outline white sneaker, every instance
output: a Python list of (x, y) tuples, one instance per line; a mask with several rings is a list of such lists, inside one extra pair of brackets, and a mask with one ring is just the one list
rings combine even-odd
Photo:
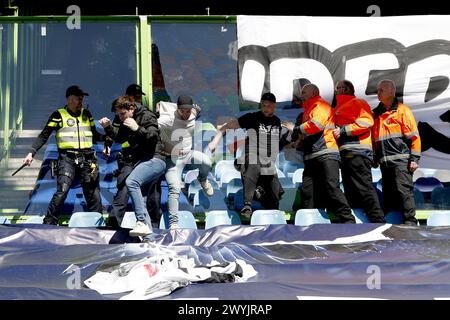
[(130, 230), (129, 235), (133, 237), (145, 236), (151, 234), (152, 232), (152, 230), (148, 227), (146, 223), (141, 221), (138, 221), (135, 226), (134, 229)]
[(200, 184), (206, 195), (209, 197), (213, 196), (214, 192), (214, 190), (211, 184), (208, 180), (207, 180), (200, 182)]
[(179, 226), (177, 222), (172, 222), (174, 223), (170, 223), (169, 231), (170, 230), (174, 230), (179, 228)]

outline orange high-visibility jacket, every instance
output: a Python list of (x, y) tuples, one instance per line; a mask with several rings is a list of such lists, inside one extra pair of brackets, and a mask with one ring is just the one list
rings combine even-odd
[(351, 152), (353, 154), (366, 156), (372, 159), (373, 153), (372, 148), (371, 129), (374, 122), (371, 109), (367, 102), (352, 95), (336, 95), (337, 106), (334, 110), (334, 116), (335, 126), (340, 127), (340, 136), (337, 142), (341, 153)]
[(304, 149), (304, 160), (308, 160), (320, 156), (327, 154), (335, 154), (339, 156), (337, 144), (332, 132), (334, 128), (333, 113), (332, 107), (323, 99), (319, 95), (308, 100), (304, 104), (304, 112), (302, 121), (303, 123), (295, 129), (306, 135), (303, 145)]
[(399, 102), (395, 99), (390, 110), (386, 110), (381, 102), (374, 110), (374, 124), (372, 132), (373, 136), (375, 156), (377, 161), (384, 166), (393, 166), (406, 163), (410, 161), (418, 162), (421, 154), (421, 141), (415, 119), (409, 107)]

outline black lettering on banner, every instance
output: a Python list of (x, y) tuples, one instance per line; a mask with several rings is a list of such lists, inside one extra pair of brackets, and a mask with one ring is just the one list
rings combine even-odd
[[(387, 78), (396, 82), (399, 101), (403, 100), (405, 81), (408, 66), (422, 60), (438, 55), (450, 55), (450, 41), (439, 39), (430, 40), (407, 47), (394, 39), (386, 38), (377, 38), (343, 46), (332, 52), (321, 45), (309, 42), (288, 42), (271, 45), (267, 47), (256, 45), (248, 45), (240, 48), (238, 52), (238, 58), (239, 78), (242, 79), (244, 65), (248, 60), (252, 60), (262, 65), (265, 71), (264, 85), (261, 92), (270, 91), (270, 64), (280, 59), (297, 59), (301, 58), (314, 60), (324, 65), (329, 72), (334, 82), (345, 78), (346, 63), (350, 60), (375, 54), (387, 53), (392, 54), (396, 57), (399, 67), (395, 69), (371, 70), (368, 77), (365, 91), (366, 95), (376, 94), (376, 86), (379, 81)], [(418, 122), (419, 132), (424, 141), (422, 149), (424, 151), (431, 147), (441, 152), (450, 154), (450, 138), (436, 131), (428, 123)], [(424, 103), (431, 101), (437, 97), (448, 88), (450, 81), (447, 76), (440, 75), (431, 77), (424, 96)], [(243, 98), (241, 86), (238, 93)]]

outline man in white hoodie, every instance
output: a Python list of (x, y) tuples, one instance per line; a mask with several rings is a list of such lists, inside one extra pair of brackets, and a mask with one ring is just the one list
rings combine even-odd
[(211, 183), (206, 179), (212, 167), (211, 159), (203, 153), (192, 149), (192, 139), (194, 135), (195, 122), (200, 113), (200, 107), (194, 104), (192, 98), (186, 95), (180, 95), (173, 112), (161, 110), (158, 121), (162, 140), (166, 154), (166, 173), (165, 175), (168, 186), (168, 201), (169, 221), (170, 229), (176, 229), (178, 225), (179, 196), (181, 189), (181, 184), (182, 172), (186, 164), (199, 169), (198, 180), (204, 191), (207, 196), (212, 196), (214, 192)]

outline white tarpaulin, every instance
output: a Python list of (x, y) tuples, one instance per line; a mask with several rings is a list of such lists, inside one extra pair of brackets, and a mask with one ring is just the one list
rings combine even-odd
[(348, 79), (355, 85), (356, 96), (366, 100), (374, 109), (377, 105), (376, 86), (379, 80), (388, 78), (396, 81), (398, 97), (412, 109), (418, 123), (423, 145), (423, 152), (420, 166), (439, 169), (450, 169), (450, 16), (359, 17), (305, 17), (283, 16), (238, 16), (237, 24), (238, 44), (238, 56), (241, 97), (246, 101), (258, 102), (262, 92), (269, 91), (273, 92), (279, 101), (292, 101), (295, 81), (303, 78), (317, 84), (321, 91), (321, 95), (331, 103), (333, 99), (333, 87), (337, 80)]

